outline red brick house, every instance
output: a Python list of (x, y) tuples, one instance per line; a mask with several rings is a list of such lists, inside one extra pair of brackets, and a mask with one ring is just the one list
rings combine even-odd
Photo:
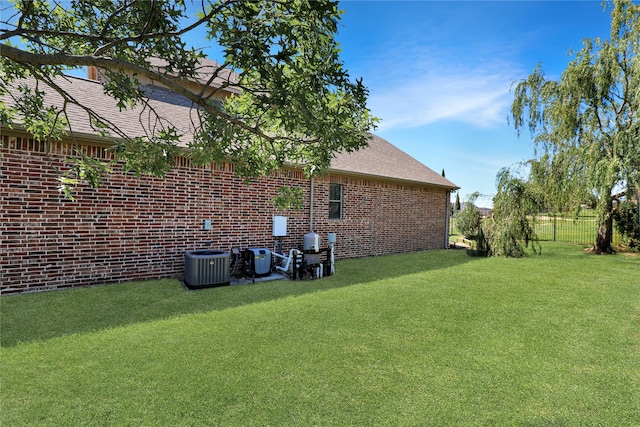
[[(192, 165), (187, 157), (176, 158), (176, 168), (163, 179), (150, 177), (141, 178), (116, 170), (106, 178), (98, 189), (79, 187), (74, 202), (59, 194), (56, 168), (64, 168), (65, 157), (72, 155), (72, 145), (68, 140), (45, 142), (35, 141), (18, 126), (0, 129), (0, 292), (4, 294), (165, 277), (181, 277), (184, 269), (183, 252), (212, 243), (211, 248), (222, 249), (273, 246), (272, 217), (283, 214), (288, 220), (283, 250), (300, 247), (304, 234), (312, 230), (319, 233), (325, 244), (328, 232), (337, 233), (336, 258), (362, 257), (447, 247), (449, 193), (457, 186), (381, 138), (374, 136), (369, 147), (351, 154), (338, 154), (326, 175), (310, 180), (295, 165), (248, 185), (234, 175), (234, 165), (229, 163), (205, 167)], [(103, 94), (102, 87), (97, 81), (70, 77), (59, 82), (82, 102), (90, 102), (134, 135), (140, 132), (139, 111), (119, 111), (112, 100)], [(69, 113), (74, 129), (77, 146), (85, 153), (96, 158), (109, 158), (108, 145), (81, 117), (81, 112), (70, 108)], [(276, 189), (284, 185), (303, 188), (305, 204), (302, 210), (276, 211), (272, 202)], [(173, 94), (159, 89), (153, 105), (163, 115), (184, 115), (185, 129), (189, 126), (189, 107)], [(204, 220), (211, 220), (211, 229), (205, 230)], [(58, 102), (52, 94), (50, 102)]]

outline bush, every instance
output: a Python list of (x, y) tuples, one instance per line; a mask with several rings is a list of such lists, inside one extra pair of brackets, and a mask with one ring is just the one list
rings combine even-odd
[(623, 243), (629, 250), (636, 251), (640, 251), (640, 225), (638, 221), (638, 205), (628, 200), (627, 201), (621, 202), (613, 213), (613, 217), (615, 228), (619, 231), (622, 236)]
[(485, 236), (483, 229), (484, 225), (483, 224), (480, 228), (479, 232), (476, 237), (475, 249), (468, 249), (467, 252), (468, 255), (476, 257), (487, 257), (492, 255), (492, 251), (489, 242)]
[(474, 206), (472, 202), (465, 203), (465, 208), (456, 215), (456, 226), (459, 232), (466, 238), (470, 240), (476, 240), (481, 230), (482, 215), (479, 209)]

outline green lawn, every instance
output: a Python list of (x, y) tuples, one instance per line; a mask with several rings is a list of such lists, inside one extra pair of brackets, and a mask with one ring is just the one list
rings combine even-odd
[(253, 426), (362, 425), (443, 426), (489, 425), (546, 426), (640, 426), (640, 257), (627, 255), (599, 256), (584, 254), (579, 246), (545, 243), (542, 255), (518, 259), (470, 258), (462, 250), (434, 251), (338, 262), (334, 277), (304, 282), (277, 282), (187, 291), (176, 281), (168, 280), (1, 297), (1, 426)]

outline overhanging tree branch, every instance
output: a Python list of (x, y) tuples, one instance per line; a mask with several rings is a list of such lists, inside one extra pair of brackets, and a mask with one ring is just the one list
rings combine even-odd
[[(367, 145), (369, 131), (375, 127), (376, 120), (366, 107), (367, 90), (358, 79), (353, 83), (339, 58), (339, 47), (334, 38), (340, 14), (337, 2), (330, 0), (200, 0), (198, 17), (195, 21), (183, 1), (115, 0), (111, 1), (75, 0), (73, 10), (58, 3), (23, 0), (15, 5), (19, 15), (2, 20), (0, 57), (3, 67), (0, 71), (0, 98), (9, 99), (16, 87), (24, 84), (22, 78), (32, 76), (57, 95), (47, 100), (41, 92), (25, 93), (32, 105), (0, 105), (0, 117), (4, 120), (22, 120), (46, 101), (51, 103), (37, 119), (47, 120), (47, 114), (52, 117), (64, 102), (64, 113), (74, 104), (90, 117), (90, 125), (100, 137), (106, 129), (121, 139), (150, 152), (166, 144), (188, 145), (193, 158), (205, 164), (225, 160), (237, 161), (238, 169), (252, 177), (273, 172), (287, 161), (295, 161), (309, 171), (320, 171), (327, 167), (334, 151), (354, 151)], [(204, 70), (199, 67), (206, 62), (201, 53), (187, 46), (181, 37), (196, 28), (203, 28), (214, 43), (222, 48), (224, 59)], [(115, 105), (122, 109), (136, 110), (143, 132), (120, 125), (116, 112), (107, 114), (75, 91), (80, 87), (101, 91), (99, 100), (107, 110)], [(66, 67), (77, 68), (87, 66), (101, 69), (106, 78), (101, 87), (75, 81), (59, 84)], [(168, 89), (171, 99), (178, 100), (177, 108), (154, 96), (157, 86)], [(16, 37), (22, 37), (25, 44), (12, 45)], [(176, 129), (189, 134), (180, 139)], [(73, 133), (73, 122), (67, 128)], [(124, 161), (141, 159), (125, 157)]]
[(141, 75), (164, 85), (193, 102), (197, 106), (204, 109), (210, 114), (226, 121), (248, 132), (266, 140), (271, 141), (273, 137), (213, 107), (201, 97), (195, 94), (173, 79), (162, 74), (136, 64), (115, 58), (96, 57), (91, 55), (84, 56), (64, 54), (40, 54), (27, 52), (12, 46), (1, 44), (0, 49), (0, 55), (11, 60), (36, 67), (51, 65), (59, 65), (73, 67), (93, 66), (98, 68), (122, 70)]

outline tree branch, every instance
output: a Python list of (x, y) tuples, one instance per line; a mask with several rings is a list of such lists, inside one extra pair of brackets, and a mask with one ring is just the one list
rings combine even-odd
[[(117, 39), (110, 39), (111, 41), (107, 44), (97, 49), (92, 55), (97, 56), (101, 55), (104, 51), (121, 44), (125, 44), (133, 41), (137, 42), (158, 37), (178, 37), (198, 27), (208, 21), (225, 7), (238, 1), (239, 0), (228, 0), (216, 8), (212, 8), (210, 12), (188, 26), (178, 31), (172, 32), (152, 33), (144, 34), (144, 30), (140, 35)], [(104, 37), (100, 37), (99, 40), (104, 40)], [(106, 30), (106, 24), (103, 31)]]
[(114, 69), (133, 72), (160, 83), (176, 93), (181, 95), (188, 99), (214, 116), (238, 127), (258, 137), (272, 142), (273, 137), (251, 126), (239, 119), (223, 112), (215, 108), (203, 98), (192, 92), (174, 80), (147, 68), (127, 61), (115, 58), (97, 57), (90, 55), (71, 55), (63, 53), (55, 54), (42, 54), (32, 53), (4, 44), (0, 44), (0, 55), (16, 62), (27, 64), (37, 67), (49, 65), (60, 65), (73, 67), (92, 66), (105, 69)]
[(106, 38), (106, 34), (107, 29), (111, 23), (111, 22), (117, 14), (124, 10), (133, 4), (134, 3), (127, 3), (125, 2), (122, 6), (111, 14), (107, 19), (104, 25), (101, 33), (99, 37), (99, 41)]

